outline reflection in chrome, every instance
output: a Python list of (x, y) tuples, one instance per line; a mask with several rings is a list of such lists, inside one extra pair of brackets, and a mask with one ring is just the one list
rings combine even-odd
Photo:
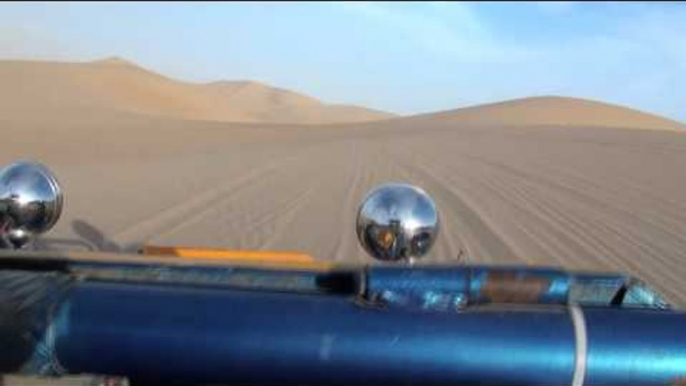
[(34, 236), (48, 231), (55, 225), (61, 214), (63, 202), (63, 196), (58, 182), (54, 175), (43, 165), (31, 162), (17, 162), (0, 170), (0, 247), (10, 247), (19, 248), (26, 244)]
[(357, 218), (357, 233), (359, 241), (365, 250), (376, 259), (387, 261), (405, 261), (410, 263), (428, 253), (435, 241), (439, 228), (439, 220), (435, 205), (430, 196), (422, 190), (411, 185), (396, 183), (389, 183), (382, 186), (369, 193), (360, 207)]

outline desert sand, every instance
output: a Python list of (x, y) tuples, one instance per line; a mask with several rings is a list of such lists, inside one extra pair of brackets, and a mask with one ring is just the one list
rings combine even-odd
[[(357, 123), (339, 123), (346, 119), (294, 119), (327, 105), (287, 91), (278, 91), (288, 103), (285, 123), (276, 124), (281, 113), (271, 109), (259, 93), (225, 100), (206, 91), (216, 86), (231, 95), (244, 84), (189, 85), (152, 74), (160, 83), (125, 83), (108, 71), (93, 70), (78, 87), (63, 73), (75, 68), (134, 66), (128, 63), (63, 64), (22, 62), (0, 62), (0, 132), (0, 165), (20, 159), (35, 159), (48, 165), (59, 176), (66, 198), (63, 216), (56, 228), (37, 243), (36, 248), (85, 250), (136, 251), (142, 244), (199, 246), (304, 252), (323, 260), (346, 262), (372, 262), (357, 243), (354, 226), (357, 207), (367, 192), (383, 182), (398, 181), (419, 185), (435, 198), (443, 226), (434, 249), (423, 261), (434, 264), (455, 263), (462, 250), (464, 263), (553, 265), (571, 269), (617, 271), (633, 274), (647, 281), (677, 306), (686, 307), (686, 178), (686, 128), (680, 123), (622, 107), (580, 99), (553, 97), (532, 98), (403, 118), (350, 107), (344, 116)], [(271, 87), (260, 86), (265, 93), (277, 93)]]

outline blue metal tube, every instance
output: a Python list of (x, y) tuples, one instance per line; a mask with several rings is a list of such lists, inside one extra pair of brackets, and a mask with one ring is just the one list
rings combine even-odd
[(686, 383), (686, 314), (648, 310), (634, 310), (627, 312), (598, 308), (589, 308), (584, 311), (588, 334), (588, 367), (585, 385), (678, 385)]
[(552, 385), (571, 383), (574, 364), (574, 332), (565, 309), (541, 312), (537, 310), (504, 311), (495, 309), (478, 312), (450, 313), (400, 309), (382, 309), (356, 303), (350, 298), (300, 294), (99, 283), (86, 282), (76, 286), (56, 319), (56, 355), (62, 367), (73, 373), (85, 372), (129, 376), (133, 381), (171, 383), (217, 383), (294, 385), (298, 384), (357, 385), (437, 384)]
[[(460, 312), (431, 311), (399, 307), (383, 308), (357, 303), (353, 298), (306, 294), (110, 283), (84, 282), (76, 285), (55, 319), (55, 355), (61, 366), (73, 373), (87, 372), (129, 376), (134, 381), (169, 383), (186, 383), (374, 385), (420, 384), (563, 385), (572, 383), (576, 351), (574, 328), (565, 307), (478, 307)], [(668, 385), (686, 375), (686, 338), (682, 332), (686, 317), (683, 313), (588, 307), (585, 311), (588, 336), (586, 385)]]

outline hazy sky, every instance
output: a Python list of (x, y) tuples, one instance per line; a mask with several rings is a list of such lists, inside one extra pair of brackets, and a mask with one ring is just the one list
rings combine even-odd
[(555, 3), (166, 3), (119, 4), (115, 3), (0, 4), (0, 58), (21, 58), (67, 60), (88, 60), (117, 55), (169, 76), (190, 81), (206, 81), (224, 79), (252, 79), (302, 92), (329, 102), (358, 104), (405, 114), (454, 108), (472, 104), (533, 95), (551, 94), (584, 97), (627, 105), (686, 121), (686, 3)]

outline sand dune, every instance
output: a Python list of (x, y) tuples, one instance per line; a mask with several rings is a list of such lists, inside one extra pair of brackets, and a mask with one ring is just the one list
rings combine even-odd
[[(114, 57), (99, 61), (78, 63), (23, 61), (0, 61), (0, 114), (5, 117), (31, 117), (54, 114), (67, 116), (96, 111), (100, 113), (119, 112), (180, 119), (240, 122), (297, 124), (318, 124), (375, 121), (394, 118), (393, 114), (356, 106), (327, 104), (309, 96), (251, 81), (219, 81), (202, 84), (183, 82), (160, 75), (123, 59)], [(420, 124), (425, 121), (455, 124), (513, 126), (607, 127), (674, 130), (684, 128), (682, 123), (625, 107), (585, 99), (562, 97), (531, 97), (408, 117), (394, 117), (408, 124)]]
[(105, 60), (81, 63), (18, 61), (0, 61), (0, 112), (6, 116), (11, 114), (21, 116), (68, 110), (75, 114), (84, 109), (99, 109), (142, 114), (154, 116), (202, 120), (249, 122), (314, 123), (356, 122), (390, 118), (392, 114), (360, 107), (326, 104), (313, 98), (290, 91), (254, 82), (228, 81), (200, 84), (183, 82), (162, 76), (119, 58), (111, 58)]
[(412, 118), (419, 121), (427, 120), (458, 124), (512, 126), (554, 126), (577, 127), (602, 127), (675, 130), (686, 129), (682, 123), (644, 112), (629, 108), (587, 99), (553, 96), (543, 96), (517, 99), (494, 103), (429, 114), (418, 115)]
[[(556, 265), (568, 268), (627, 272), (645, 279), (679, 306), (686, 306), (686, 179), (686, 132), (663, 130), (629, 130), (625, 128), (677, 129), (670, 121), (614, 106), (581, 100), (556, 98), (528, 99), (429, 115), (360, 124), (311, 126), (290, 124), (236, 123), (185, 120), (164, 114), (173, 105), (189, 117), (196, 115), (209, 92), (232, 95), (249, 107), (264, 99), (276, 98), (276, 104), (291, 106), (286, 111), (305, 111), (319, 102), (307, 97), (277, 92), (254, 83), (226, 82), (199, 86), (176, 82), (121, 63), (43, 65), (35, 63), (4, 62), (0, 66), (1, 102), (21, 106), (36, 97), (36, 87), (50, 85), (32, 109), (0, 109), (0, 166), (24, 157), (44, 161), (58, 174), (66, 194), (65, 212), (55, 230), (41, 239), (37, 248), (122, 250), (133, 251), (145, 243), (301, 251), (325, 260), (371, 262), (356, 241), (354, 225), (357, 206), (369, 190), (384, 182), (399, 181), (420, 185), (434, 197), (442, 217), (442, 232), (425, 262), (439, 264), (454, 262), (462, 250), (467, 263)], [(230, 114), (254, 120), (256, 113), (239, 104)], [(120, 105), (120, 112), (102, 107)]]

